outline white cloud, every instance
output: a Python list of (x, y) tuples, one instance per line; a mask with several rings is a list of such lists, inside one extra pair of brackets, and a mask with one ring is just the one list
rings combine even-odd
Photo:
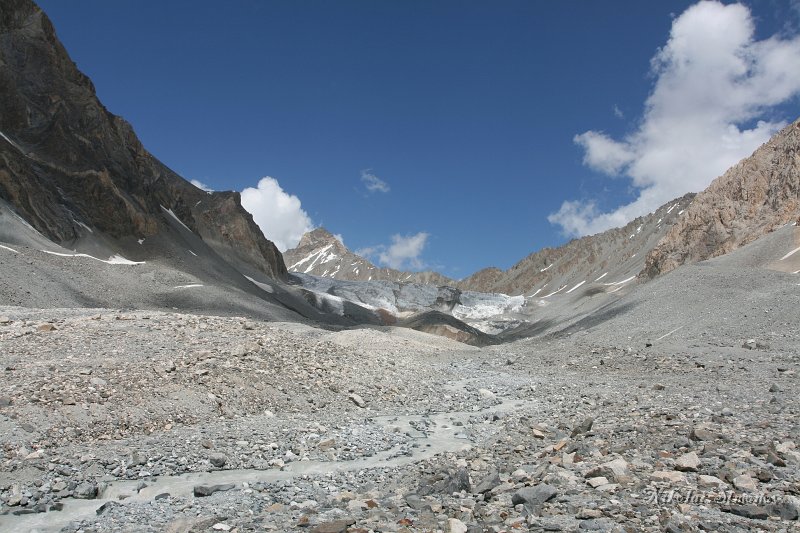
[(584, 149), (584, 164), (607, 175), (627, 177), (639, 194), (637, 200), (604, 214), (593, 202), (567, 201), (547, 220), (561, 226), (567, 234), (578, 236), (595, 233), (624, 224), (637, 216), (651, 212), (671, 199), (689, 192), (700, 192), (715, 178), (755, 150), (786, 123), (770, 118), (774, 106), (787, 102), (800, 92), (800, 37), (783, 38), (777, 35), (760, 41), (754, 39), (754, 21), (748, 8), (740, 4), (724, 5), (715, 1), (704, 1), (692, 6), (674, 20), (669, 40), (651, 59), (651, 71), (655, 78), (654, 86), (645, 104), (642, 118), (637, 129), (619, 141), (600, 131), (588, 131), (575, 136), (575, 142)]
[(297, 196), (286, 193), (275, 178), (269, 177), (263, 177), (259, 182), (256, 188), (245, 188), (241, 193), (241, 199), (243, 207), (252, 214), (254, 219), (266, 237), (275, 243), (279, 250), (283, 252), (296, 246), (303, 234), (313, 229), (314, 225), (308, 214), (302, 209), (301, 202)]
[(624, 114), (617, 104), (614, 104), (612, 109), (614, 114), (616, 118), (622, 119), (624, 118)]
[(371, 169), (361, 170), (361, 181), (369, 192), (379, 192), (386, 193), (390, 191), (390, 187), (387, 182), (381, 179), (372, 172)]
[(400, 270), (409, 268), (416, 269), (421, 269), (425, 267), (425, 264), (420, 257), (427, 243), (429, 236), (428, 232), (421, 232), (414, 234), (405, 236), (396, 234), (391, 237), (392, 243), (387, 246), (383, 244), (359, 249), (355, 251), (356, 255), (369, 258), (377, 256), (377, 260), (381, 265)]
[(344, 246), (345, 246), (344, 241), (342, 234), (334, 234), (333, 236)]
[(378, 255), (381, 263), (395, 269), (402, 269), (407, 265), (413, 268), (418, 269), (423, 268), (424, 264), (420, 258), (421, 253), (426, 245), (429, 234), (425, 232), (420, 232), (413, 235), (403, 236), (398, 234), (391, 236), (392, 244)]
[(213, 189), (204, 183), (198, 180), (194, 179), (193, 179), (189, 182), (196, 187), (208, 193), (214, 192), (214, 189)]

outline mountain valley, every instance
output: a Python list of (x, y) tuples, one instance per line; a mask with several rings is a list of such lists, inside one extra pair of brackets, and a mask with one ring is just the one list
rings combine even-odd
[(59, 40), (48, 16), (32, 0), (4, 0), (0, 8), (0, 379), (0, 532), (190, 532), (305, 531), (313, 533), (583, 531), (625, 532), (797, 531), (800, 508), (800, 119), (788, 124), (760, 148), (697, 193), (688, 193), (623, 226), (531, 253), (507, 270), (488, 267), (457, 281), (434, 271), (402, 271), (371, 263), (322, 226), (312, 229), (284, 254), (263, 233), (236, 192), (205, 192), (171, 170), (144, 148), (130, 124), (107, 110)]

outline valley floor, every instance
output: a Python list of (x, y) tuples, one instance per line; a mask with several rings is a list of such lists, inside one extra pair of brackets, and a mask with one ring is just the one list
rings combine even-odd
[(0, 531), (311, 531), (315, 532), (360, 531), (797, 531), (800, 506), (800, 446), (797, 329), (742, 331), (741, 338), (682, 334), (691, 328), (648, 342), (598, 328), (479, 349), (410, 330), (374, 327), (330, 333), (304, 325), (160, 312), (0, 307)]

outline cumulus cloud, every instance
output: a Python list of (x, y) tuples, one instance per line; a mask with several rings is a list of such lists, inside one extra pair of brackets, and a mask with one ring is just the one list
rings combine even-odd
[(314, 228), (311, 218), (302, 208), (299, 198), (284, 191), (276, 179), (269, 177), (265, 177), (260, 180), (255, 188), (245, 188), (241, 193), (242, 206), (251, 214), (265, 236), (276, 244), (279, 250), (283, 252), (296, 246), (303, 234)]
[(674, 20), (668, 42), (651, 59), (651, 72), (655, 81), (636, 130), (618, 140), (601, 131), (590, 130), (575, 136), (574, 140), (584, 151), (583, 164), (606, 175), (626, 178), (638, 193), (637, 199), (610, 212), (601, 212), (592, 201), (565, 201), (558, 212), (550, 215), (547, 220), (561, 226), (567, 234), (577, 236), (591, 234), (624, 224), (636, 217), (651, 212), (671, 199), (686, 193), (701, 191), (715, 178), (764, 143), (787, 122), (771, 118), (775, 106), (789, 101), (800, 93), (800, 36), (783, 37), (776, 35), (760, 41), (755, 40), (753, 18), (748, 8), (740, 4), (724, 5), (715, 1), (704, 1), (692, 6)]
[(379, 245), (360, 249), (355, 252), (359, 256), (370, 258), (375, 256), (380, 264), (394, 269), (401, 270), (410, 268), (415, 269), (421, 269), (425, 267), (425, 264), (420, 257), (426, 245), (430, 235), (426, 232), (420, 232), (412, 235), (402, 235), (398, 234), (392, 235), (390, 245)]
[(361, 170), (361, 180), (368, 192), (379, 192), (386, 193), (390, 191), (390, 187), (387, 182), (386, 182), (374, 174), (371, 169)]
[(208, 193), (214, 192), (214, 189), (202, 182), (198, 180), (194, 179), (193, 179), (189, 182), (196, 187)]
[(381, 263), (395, 269), (400, 269), (406, 265), (410, 265), (413, 268), (423, 268), (424, 264), (419, 257), (427, 243), (429, 234), (425, 232), (420, 232), (413, 235), (404, 236), (397, 234), (392, 236), (392, 244), (378, 256)]

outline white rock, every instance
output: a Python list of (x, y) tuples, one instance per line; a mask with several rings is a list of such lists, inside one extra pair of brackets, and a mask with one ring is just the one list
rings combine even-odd
[(466, 525), (460, 520), (455, 518), (450, 518), (447, 523), (446, 532), (449, 533), (467, 533), (468, 529)]

